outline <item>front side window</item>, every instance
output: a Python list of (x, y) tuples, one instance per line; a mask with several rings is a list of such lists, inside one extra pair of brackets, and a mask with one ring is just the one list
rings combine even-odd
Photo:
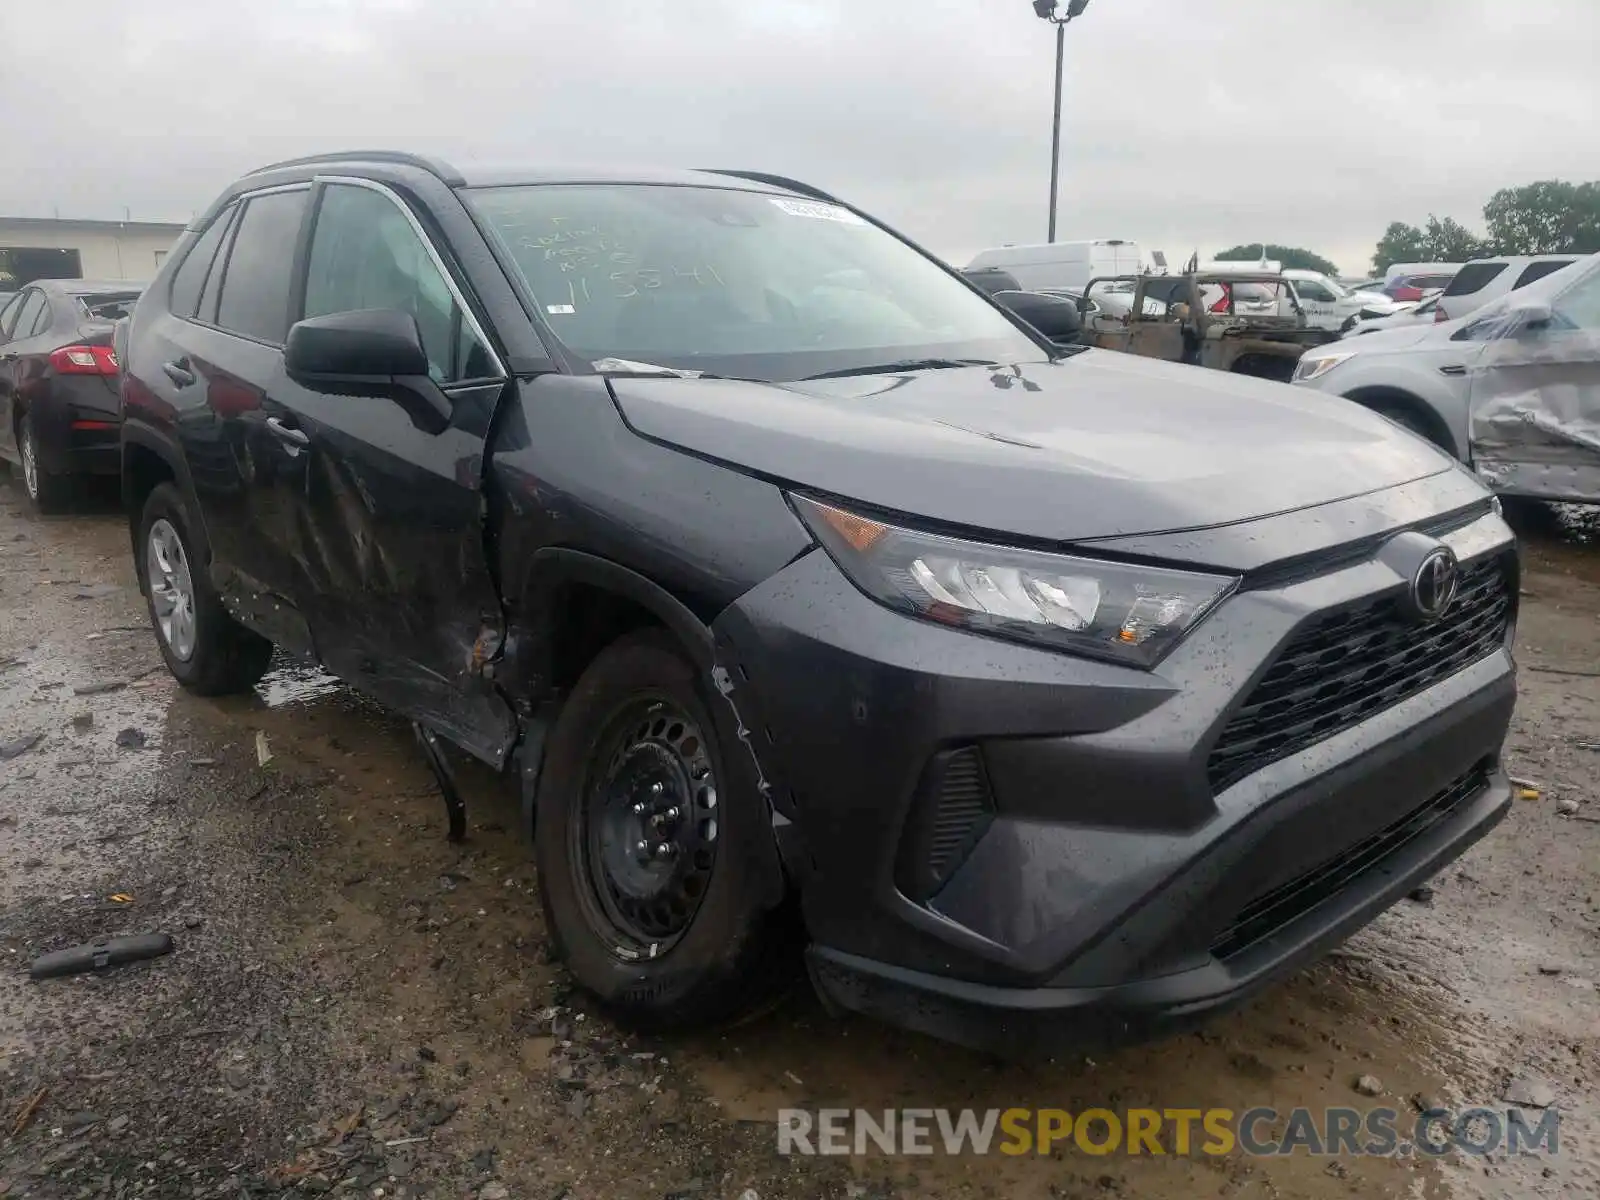
[(269, 343), (281, 344), (286, 337), (294, 254), (307, 195), (305, 190), (261, 194), (250, 199), (241, 215), (224, 270), (215, 323), (225, 329)]
[(1296, 280), (1293, 285), (1300, 299), (1316, 302), (1327, 303), (1333, 303), (1337, 298), (1329, 288), (1318, 282), (1307, 280)]
[(9, 340), (18, 314), (23, 303), (23, 297), (20, 293), (0, 303), (0, 343)]
[(591, 362), (608, 359), (780, 381), (930, 358), (1009, 362), (1042, 360), (1047, 354), (995, 307), (920, 253), (860, 217), (834, 204), (730, 188), (642, 185), (552, 185), (477, 189), (468, 193), (471, 205), (502, 240), (550, 328), (576, 356)]
[(414, 316), (434, 380), (442, 385), (498, 374), (494, 359), (472, 329), (412, 223), (390, 198), (375, 190), (352, 185), (328, 184), (323, 193), (313, 231), (305, 296), (305, 318), (370, 309), (390, 309)]

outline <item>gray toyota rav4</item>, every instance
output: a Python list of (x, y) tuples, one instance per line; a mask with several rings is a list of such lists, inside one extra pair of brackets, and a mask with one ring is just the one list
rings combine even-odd
[(134, 552), (163, 656), (186, 687), (212, 694), (251, 687), (275, 646), (307, 656), (412, 720), (448, 794), (450, 745), (520, 779), (552, 943), (580, 982), (626, 1022), (663, 1029), (722, 1019), (758, 1003), (801, 960), (827, 1002), (1002, 1052), (1157, 1033), (1234, 1002), (1335, 944), (1457, 855), (1505, 815), (1511, 794), (1499, 757), (1513, 705), (1518, 564), (1512, 536), (1486, 489), (1442, 452), (1359, 406), (1273, 383), (1053, 343), (867, 214), (799, 182), (746, 172), (473, 171), (401, 154), (364, 152), (276, 164), (238, 180), (192, 224), (124, 331), (122, 465)]

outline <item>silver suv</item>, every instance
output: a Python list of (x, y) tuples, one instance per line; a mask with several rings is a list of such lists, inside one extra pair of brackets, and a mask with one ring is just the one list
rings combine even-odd
[(1455, 321), (1388, 330), (1310, 350), (1298, 363), (1293, 382), (1356, 401), (1449, 450), (1501, 494), (1600, 504), (1600, 255), (1582, 258)]
[(1526, 256), (1503, 256), (1474, 260), (1464, 265), (1445, 288), (1435, 309), (1435, 321), (1441, 323), (1465, 316), (1489, 303), (1558, 271), (1583, 257), (1575, 254), (1546, 254)]

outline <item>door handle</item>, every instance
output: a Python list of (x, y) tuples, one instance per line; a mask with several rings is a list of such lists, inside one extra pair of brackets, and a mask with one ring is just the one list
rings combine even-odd
[(303, 447), (309, 444), (309, 436), (302, 430), (286, 424), (276, 416), (268, 416), (265, 423), (275, 436), (292, 447)]
[(195, 383), (196, 377), (189, 367), (189, 362), (187, 358), (180, 359), (162, 364), (162, 370), (177, 387), (186, 387)]

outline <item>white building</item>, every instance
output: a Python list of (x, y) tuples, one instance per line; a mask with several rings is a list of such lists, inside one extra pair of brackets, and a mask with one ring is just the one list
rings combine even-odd
[(0, 290), (12, 290), (35, 278), (80, 278), (96, 280), (150, 281), (184, 226), (179, 223), (0, 217)]

